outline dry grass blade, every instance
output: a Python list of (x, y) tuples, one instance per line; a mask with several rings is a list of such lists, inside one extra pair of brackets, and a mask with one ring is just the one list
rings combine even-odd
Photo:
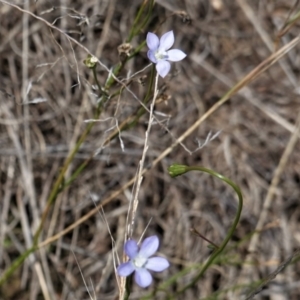
[[(255, 29), (258, 33), (264, 42), (267, 47), (270, 51), (270, 52), (274, 52), (274, 43), (266, 32), (261, 25), (253, 10), (249, 4), (244, 0), (237, 0), (243, 11), (248, 18), (251, 22)], [(280, 65), (295, 88), (296, 87), (298, 86), (297, 80), (291, 69), (288, 64), (284, 63), (286, 62), (280, 61)]]
[[(156, 274), (149, 290), (141, 289), (133, 283), (130, 297), (140, 299), (162, 283), (170, 294), (157, 291), (154, 299), (238, 299), (245, 298), (261, 282), (264, 288), (254, 296), (258, 299), (299, 299), (299, 260), (294, 258), (287, 268), (285, 259), (291, 256), (300, 244), (300, 172), (300, 151), (298, 123), (300, 83), (299, 1), (192, 1), (143, 0), (139, 1), (62, 0), (48, 1), (18, 1), (0, 0), (0, 124), (0, 232), (0, 298), (5, 300), (26, 299), (99, 299), (108, 300), (122, 298), (126, 289), (125, 278), (118, 277), (117, 268), (122, 260), (124, 238), (157, 235), (160, 242), (159, 255), (167, 258), (171, 264), (169, 270)], [(220, 245), (232, 221), (237, 202), (223, 184), (206, 176), (191, 174), (171, 179), (167, 172), (169, 165), (175, 163), (204, 166), (232, 179), (242, 190), (244, 202), (241, 218), (233, 239), (218, 264), (210, 267), (200, 281), (181, 295), (175, 294), (193, 278), (193, 272), (181, 275), (186, 266), (202, 264), (212, 254), (206, 243)], [(172, 49), (180, 49), (188, 55), (184, 60), (171, 63), (170, 73), (158, 81), (158, 95), (154, 106), (150, 108), (154, 88), (153, 65), (147, 58), (146, 32), (155, 32), (160, 36), (171, 29), (176, 39)], [(32, 228), (45, 215), (39, 242), (40, 249), (24, 261), (32, 242)], [(88, 54), (97, 58), (97, 66), (92, 72), (85, 64)], [(99, 119), (95, 113), (97, 105), (108, 95)], [(206, 239), (199, 239), (189, 228), (196, 228)], [(84, 139), (77, 152), (72, 151), (78, 139)], [(96, 213), (105, 207), (105, 219)], [(114, 69), (117, 78), (110, 77)], [(254, 228), (260, 231), (252, 236)]]
[[(300, 111), (299, 113), (297, 121), (295, 125), (295, 130), (292, 135), (282, 155), (278, 165), (275, 171), (266, 197), (264, 201), (263, 207), (256, 226), (255, 231), (260, 232), (263, 228), (264, 224), (266, 221), (267, 215), (270, 207), (278, 185), (280, 180), (280, 177), (285, 168), (289, 158), (293, 151), (299, 139), (300, 127)], [(251, 240), (248, 248), (249, 252), (255, 252), (257, 248), (259, 235), (255, 233), (251, 239)]]
[(278, 267), (275, 271), (268, 275), (269, 276), (265, 279), (263, 281), (250, 295), (245, 298), (245, 300), (249, 300), (254, 299), (254, 298), (257, 294), (261, 292), (262, 289), (274, 279), (275, 279), (277, 275), (283, 271), (291, 262), (292, 260), (297, 258), (300, 254), (300, 249), (294, 252), (294, 253), (278, 266)]

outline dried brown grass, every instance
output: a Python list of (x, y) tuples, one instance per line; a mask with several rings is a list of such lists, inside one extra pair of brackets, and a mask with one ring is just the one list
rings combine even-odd
[[(171, 269), (158, 277), (164, 279), (190, 263), (203, 263), (210, 253), (206, 242), (191, 234), (189, 229), (194, 226), (217, 245), (223, 239), (235, 213), (237, 204), (232, 192), (221, 183), (207, 176), (194, 173), (172, 180), (167, 173), (167, 167), (173, 162), (203, 165), (229, 177), (241, 187), (245, 200), (242, 217), (234, 238), (241, 243), (228, 253), (225, 262), (211, 268), (197, 286), (185, 295), (186, 299), (204, 299), (217, 290), (229, 290), (214, 299), (242, 299), (241, 290), (231, 290), (233, 286), (265, 278), (298, 248), (300, 243), (300, 150), (299, 142), (295, 144), (280, 174), (262, 224), (253, 252), (249, 253), (249, 234), (255, 230), (282, 156), (288, 144), (299, 113), (299, 45), (291, 50), (285, 57), (217, 110), (182, 142), (193, 154), (178, 146), (145, 175), (139, 196), (140, 201), (134, 236), (139, 238), (151, 217), (153, 218), (146, 235), (159, 234), (161, 242), (160, 250), (172, 263)], [(28, 17), (28, 32), (24, 26), (24, 14), (9, 6), (0, 4), (0, 95), (1, 183), (0, 273), (11, 265), (13, 260), (27, 248), (37, 221), (46, 204), (47, 196), (65, 158), (86, 125), (85, 120), (93, 117), (95, 100), (91, 93), (93, 81), (90, 72), (82, 64), (87, 55), (82, 49), (34, 18)], [(171, 1), (158, 0), (155, 10), (155, 18), (161, 19), (176, 10), (184, 9), (191, 15), (192, 25), (186, 25), (177, 17), (168, 18), (160, 32), (174, 29), (176, 36), (176, 45), (188, 54), (187, 60), (175, 65), (180, 72), (159, 83), (164, 84), (171, 99), (156, 106), (156, 111), (165, 114), (156, 118), (168, 120), (167, 127), (171, 134), (158, 124), (152, 128), (146, 165), (150, 163), (174, 142), (174, 137), (178, 137), (197, 121), (233, 85), (272, 53), (276, 36), (293, 5), (292, 1), (268, 1), (250, 5), (243, 1)], [(106, 225), (100, 214), (96, 214), (40, 251), (23, 265), (0, 291), (0, 299), (39, 299), (48, 295), (52, 299), (88, 299), (74, 253), (89, 287), (93, 283), (98, 299), (115, 299), (118, 293), (112, 260), (111, 241)], [(126, 183), (135, 175), (142, 152), (147, 116), (141, 119), (139, 126), (121, 134), (125, 149), (124, 153), (117, 138), (103, 149), (103, 143), (116, 119), (120, 122), (132, 113), (140, 104), (126, 91), (122, 97), (109, 103), (104, 113), (76, 157), (69, 173), (98, 149), (102, 149), (72, 186), (59, 195), (43, 232), (42, 241), (64, 230), (94, 208), (93, 198), (97, 204)], [(139, 2), (68, 1), (40, 1), (30, 4), (29, 10), (51, 22), (57, 19), (55, 25), (67, 32), (93, 53), (97, 53), (101, 61), (109, 68), (118, 61), (117, 48), (126, 38)], [(299, 299), (299, 261), (282, 270), (255, 299)], [(120, 254), (124, 235), (128, 203), (131, 196), (131, 185), (104, 207), (106, 218)], [(135, 73), (148, 64), (145, 51), (129, 63), (119, 79), (126, 77), (127, 72)], [(289, 42), (300, 33), (297, 23), (281, 38), (280, 45)], [(28, 102), (40, 97), (48, 101), (24, 106), (24, 93), (30, 81), (32, 86), (27, 96)], [(140, 99), (145, 89), (136, 81), (129, 87)], [(216, 133), (220, 129), (221, 133), (204, 147), (195, 151), (205, 140), (209, 132)], [(90, 26), (78, 25), (77, 12), (90, 19)], [(103, 82), (108, 72), (99, 68), (99, 80)], [(22, 45), (23, 35), (28, 36), (27, 54)], [(135, 289), (132, 297), (140, 298), (140, 289)], [(181, 280), (180, 285), (189, 280), (188, 276)], [(144, 39), (146, 33), (141, 33), (140, 40)], [(23, 70), (27, 63), (27, 75)]]

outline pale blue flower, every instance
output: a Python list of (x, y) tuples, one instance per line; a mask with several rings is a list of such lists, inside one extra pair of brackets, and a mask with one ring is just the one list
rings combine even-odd
[(129, 240), (125, 243), (124, 250), (126, 254), (130, 259), (129, 261), (120, 265), (117, 269), (118, 274), (121, 276), (126, 277), (130, 275), (135, 272), (134, 278), (136, 282), (140, 287), (144, 288), (149, 286), (152, 282), (152, 276), (148, 270), (159, 272), (163, 271), (169, 267), (169, 263), (166, 258), (158, 257), (154, 257), (150, 258), (157, 250), (159, 245), (159, 241), (157, 236), (150, 236), (144, 240), (139, 249), (138, 243), (134, 240)]
[(185, 58), (186, 54), (182, 51), (178, 49), (168, 50), (174, 45), (174, 36), (173, 31), (169, 31), (163, 35), (160, 39), (153, 33), (148, 33), (146, 38), (147, 42), (147, 45), (149, 49), (147, 53), (149, 60), (156, 64), (156, 69), (158, 73), (161, 77), (165, 77), (169, 72), (171, 67), (169, 61), (179, 61)]

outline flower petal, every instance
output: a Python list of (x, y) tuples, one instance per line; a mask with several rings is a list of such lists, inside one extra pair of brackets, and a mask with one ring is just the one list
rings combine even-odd
[(135, 280), (138, 285), (143, 288), (148, 287), (152, 282), (152, 276), (149, 271), (148, 271), (144, 268), (140, 268), (136, 270), (135, 275)]
[(150, 50), (148, 50), (147, 55), (149, 60), (154, 63), (157, 63), (157, 59), (155, 58), (154, 51)]
[[(151, 236), (145, 239), (141, 245), (140, 252), (139, 250), (139, 255), (140, 257), (147, 258), (154, 254), (157, 250), (159, 245), (159, 241), (157, 236), (153, 235), (155, 236)], [(158, 65), (161, 63), (159, 62), (157, 65)]]
[(171, 67), (170, 63), (166, 61), (160, 60), (162, 61), (159, 61), (156, 65), (156, 69), (159, 75), (164, 78), (169, 72)]
[(146, 39), (148, 48), (153, 51), (158, 49), (159, 44), (159, 38), (154, 33), (148, 32)]
[(185, 58), (186, 56), (186, 54), (182, 51), (178, 49), (173, 49), (168, 51), (167, 50), (168, 58), (166, 58), (170, 61), (179, 61)]
[(117, 271), (118, 274), (123, 277), (126, 277), (133, 273), (134, 269), (134, 266), (132, 262), (130, 260), (129, 262), (123, 263), (122, 264), (118, 266)]
[(165, 51), (169, 49), (173, 46), (174, 42), (174, 36), (173, 31), (169, 31), (163, 35), (162, 36), (159, 43), (159, 50)]
[(129, 240), (125, 243), (124, 248), (125, 252), (127, 256), (131, 259), (135, 258), (135, 257), (138, 253), (138, 246), (136, 241), (134, 240)]
[(160, 257), (152, 257), (154, 258), (149, 258), (145, 267), (146, 268), (153, 271), (158, 272), (160, 272), (168, 268), (170, 264), (169, 263), (167, 260), (167, 259)]

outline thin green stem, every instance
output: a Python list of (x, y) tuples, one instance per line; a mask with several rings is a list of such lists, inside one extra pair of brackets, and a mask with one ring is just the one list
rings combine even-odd
[[(104, 96), (104, 99), (108, 100), (106, 99), (108, 99), (108, 95), (104, 89), (103, 89), (98, 80), (96, 70), (97, 64), (92, 68), (94, 79), (98, 88), (99, 94), (99, 96)], [(100, 104), (102, 105), (105, 103)]]
[(220, 179), (226, 183), (231, 186), (238, 196), (238, 200), (239, 200), (237, 212), (234, 221), (221, 245), (217, 248), (214, 251), (201, 270), (190, 283), (183, 287), (178, 293), (179, 294), (184, 292), (191, 287), (202, 277), (205, 272), (212, 264), (218, 256), (222, 253), (232, 236), (238, 224), (241, 215), (243, 204), (243, 199), (241, 191), (239, 187), (228, 178), (212, 170), (202, 167), (198, 166), (194, 166), (176, 165), (176, 164), (169, 167), (169, 172), (172, 177), (175, 177), (181, 175), (190, 171), (199, 171), (207, 173), (219, 179)]
[(141, 25), (139, 27), (138, 24), (139, 22), (145, 7), (146, 7), (148, 0), (144, 0), (144, 2), (142, 3), (131, 28), (129, 36), (126, 41), (128, 43), (130, 43), (134, 36), (136, 36), (145, 26), (149, 21), (155, 2), (154, 0), (151, 0), (149, 6), (148, 5), (148, 10), (145, 17), (144, 17)]
[(144, 40), (144, 41), (140, 43), (140, 45), (135, 48), (133, 52), (128, 58), (128, 60), (132, 58), (137, 55), (140, 51), (146, 44), (146, 40)]
[(128, 43), (130, 43), (135, 34), (135, 27), (139, 21), (143, 12), (144, 9), (146, 5), (148, 0), (144, 0), (144, 2), (142, 3), (136, 16), (130, 31), (129, 36), (126, 41)]
[(155, 65), (153, 64), (151, 68), (150, 81), (149, 85), (148, 86), (147, 92), (143, 100), (143, 103), (147, 103), (150, 98), (151, 93), (152, 93), (154, 81), (155, 75)]
[(29, 255), (37, 250), (37, 247), (34, 246), (27, 250), (14, 261), (11, 265), (8, 270), (5, 271), (2, 275), (0, 279), (0, 287), (15, 271), (25, 260)]
[[(197, 275), (191, 282), (176, 293), (176, 297), (177, 296), (185, 291), (189, 288), (193, 286), (201, 277), (208, 268), (214, 263), (221, 262), (221, 260), (219, 256), (225, 248), (227, 244), (232, 236), (239, 221), (242, 209), (243, 203), (243, 199), (241, 191), (239, 187), (228, 178), (212, 170), (203, 167), (195, 166), (189, 167), (184, 165), (172, 164), (168, 169), (170, 176), (175, 177), (181, 175), (193, 170), (200, 171), (207, 173), (222, 180), (231, 186), (237, 194), (239, 200), (238, 209), (233, 223), (226, 236), (224, 240), (220, 246), (214, 245), (216, 247), (211, 256), (208, 260), (204, 265), (200, 266), (201, 270)], [(174, 275), (165, 282), (159, 286), (159, 290), (167, 291), (170, 285), (175, 283), (178, 279), (188, 274), (195, 269), (199, 269), (199, 265), (194, 265), (186, 268)], [(156, 289), (148, 295), (143, 297), (142, 299), (152, 299), (156, 292)]]
[(130, 296), (131, 292), (132, 276), (132, 275), (126, 278), (126, 282), (125, 289), (126, 287), (124, 298), (124, 300), (128, 300)]
[(126, 63), (128, 61), (128, 57), (124, 62), (120, 62), (113, 68), (112, 75), (111, 73), (107, 80), (105, 86), (105, 90), (109, 90), (115, 81), (115, 80), (114, 76), (118, 76), (116, 75), (121, 71), (123, 67)]
[(154, 6), (154, 0), (151, 0), (151, 2), (149, 6), (148, 11), (145, 17), (144, 17), (142, 22), (140, 26), (136, 29), (133, 27), (135, 29), (133, 35), (134, 36), (138, 34), (138, 33), (142, 31), (142, 30), (148, 23), (150, 19), (152, 12), (152, 10)]

